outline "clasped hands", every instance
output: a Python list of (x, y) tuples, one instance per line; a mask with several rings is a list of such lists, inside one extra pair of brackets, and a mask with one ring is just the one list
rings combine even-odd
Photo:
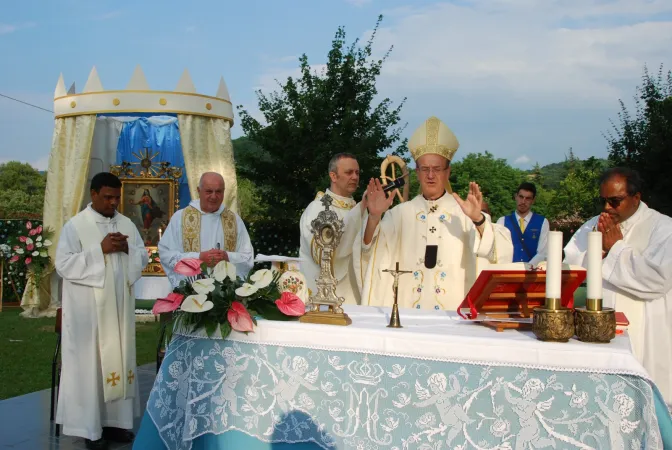
[(602, 232), (603, 258), (617, 242), (623, 239), (623, 235), (619, 225), (618, 225), (608, 213), (601, 213), (598, 220), (597, 227), (597, 231)]
[(199, 259), (205, 263), (208, 267), (212, 267), (216, 266), (219, 262), (223, 260), (225, 261), (229, 261), (228, 253), (225, 250), (211, 249), (210, 250), (201, 252), (199, 255)]
[[(394, 191), (390, 192), (389, 195), (384, 192), (380, 180), (372, 178), (364, 195), (366, 200), (362, 202), (368, 209), (370, 216), (379, 217), (387, 211), (392, 204), (394, 199)], [(457, 193), (452, 193), (452, 195), (466, 216), (470, 218), (473, 222), (479, 222), (483, 219), (482, 206), (483, 197), (478, 184), (474, 182), (470, 182), (469, 187), (469, 191), (464, 201)]]
[(118, 231), (113, 233), (108, 233), (105, 237), (101, 243), (101, 247), (104, 255), (105, 254), (113, 253), (118, 252), (122, 252), (128, 254), (128, 236), (124, 235)]

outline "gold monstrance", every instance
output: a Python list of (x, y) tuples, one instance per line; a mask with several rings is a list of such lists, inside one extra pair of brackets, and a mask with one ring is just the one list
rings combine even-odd
[[(345, 299), (336, 295), (336, 287), (337, 281), (333, 274), (332, 258), (343, 233), (345, 224), (334, 211), (329, 209), (333, 199), (328, 195), (323, 195), (321, 202), (325, 207), (311, 223), (311, 228), (320, 258), (320, 275), (316, 281), (317, 287), (317, 294), (311, 295), (306, 306), (307, 312), (300, 318), (300, 322), (309, 323), (341, 325), (349, 325), (353, 322), (344, 312), (341, 306)], [(328, 306), (327, 310), (320, 310), (320, 306)]]

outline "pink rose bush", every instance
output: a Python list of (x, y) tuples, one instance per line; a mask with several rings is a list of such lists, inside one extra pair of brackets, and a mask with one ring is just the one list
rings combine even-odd
[(209, 337), (218, 331), (224, 339), (233, 331), (244, 333), (253, 332), (258, 318), (269, 320), (295, 320), (305, 313), (305, 306), (301, 299), (291, 292), (281, 292), (278, 283), (281, 274), (267, 269), (260, 269), (243, 278), (237, 275), (235, 265), (226, 261), (221, 261), (214, 267), (209, 267), (199, 259), (187, 258), (178, 262), (173, 270), (186, 278), (166, 298), (157, 300), (152, 311), (157, 314), (175, 311), (174, 319), (179, 326), (186, 327), (188, 331), (204, 329)]
[(51, 269), (51, 259), (48, 250), (53, 244), (49, 239), (53, 234), (51, 230), (47, 228), (43, 228), (42, 225), (34, 226), (31, 221), (27, 221), (24, 226), (26, 228), (17, 236), (10, 237), (7, 243), (0, 245), (0, 251), (11, 265), (15, 265), (25, 264), (28, 269), (27, 277), (32, 283), (32, 289), (40, 285), (44, 277)]

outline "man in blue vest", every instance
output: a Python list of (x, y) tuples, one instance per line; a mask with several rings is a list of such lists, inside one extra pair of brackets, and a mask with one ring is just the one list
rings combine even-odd
[(510, 230), (514, 249), (513, 262), (525, 262), (533, 265), (545, 260), (548, 234), (550, 228), (548, 220), (544, 217), (530, 211), (536, 197), (536, 188), (533, 183), (525, 182), (519, 186), (514, 198), (517, 206), (516, 211), (509, 215), (499, 218), (497, 223), (504, 226)]

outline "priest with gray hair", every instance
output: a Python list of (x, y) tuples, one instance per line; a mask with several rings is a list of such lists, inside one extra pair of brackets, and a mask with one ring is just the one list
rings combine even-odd
[(185, 277), (174, 272), (175, 265), (181, 260), (187, 258), (198, 258), (212, 268), (222, 260), (228, 261), (235, 265), (238, 277), (246, 277), (253, 266), (254, 252), (246, 226), (240, 217), (223, 204), (225, 185), (223, 177), (216, 172), (205, 172), (200, 179), (198, 189), (199, 198), (191, 201), (189, 206), (174, 213), (158, 245), (161, 264), (172, 286), (176, 287)]

